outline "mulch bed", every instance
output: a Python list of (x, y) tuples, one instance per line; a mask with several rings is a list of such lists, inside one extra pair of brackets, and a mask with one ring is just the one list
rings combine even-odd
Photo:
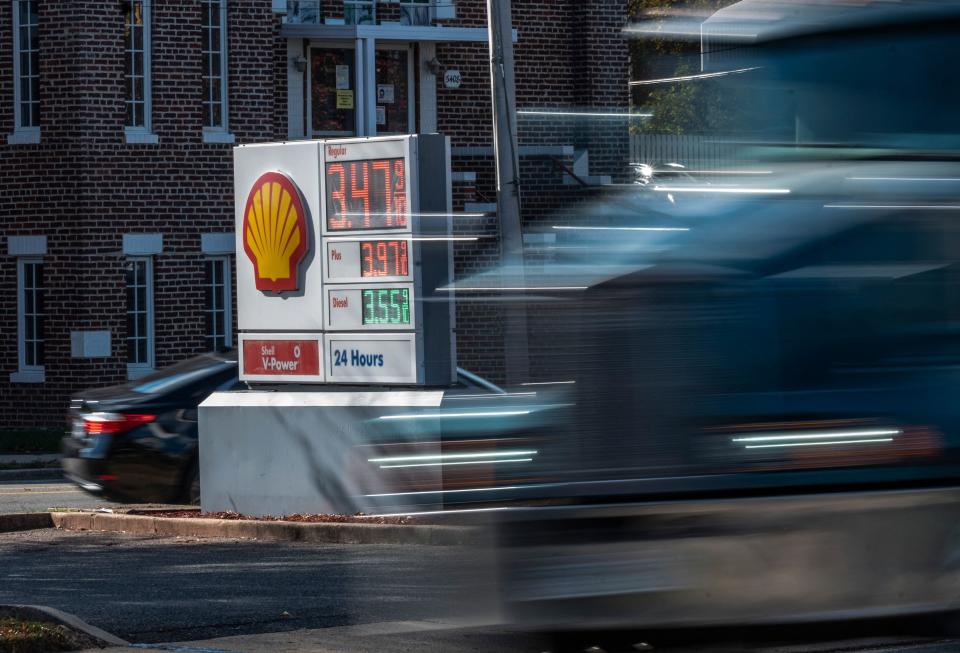
[(0, 653), (46, 653), (72, 651), (88, 648), (99, 648), (99, 642), (58, 624), (10, 616), (0, 616)]
[(389, 517), (354, 515), (324, 514), (296, 514), (284, 516), (270, 516), (256, 517), (233, 512), (220, 512), (204, 513), (197, 510), (130, 510), (125, 514), (173, 518), (201, 518), (210, 519), (256, 521), (275, 521), (310, 523), (347, 523), (409, 525), (422, 523), (412, 517)]

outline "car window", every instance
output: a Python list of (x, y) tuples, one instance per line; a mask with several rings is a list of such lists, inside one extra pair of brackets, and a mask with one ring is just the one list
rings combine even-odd
[(213, 356), (199, 356), (164, 369), (145, 377), (131, 387), (132, 391), (144, 394), (153, 394), (166, 393), (199, 381), (205, 378), (221, 374), (236, 367), (236, 362)]

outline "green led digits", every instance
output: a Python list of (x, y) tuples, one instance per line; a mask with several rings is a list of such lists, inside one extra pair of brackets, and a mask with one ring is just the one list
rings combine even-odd
[(379, 289), (362, 289), (362, 325), (410, 325), (410, 307), (409, 288), (381, 288)]

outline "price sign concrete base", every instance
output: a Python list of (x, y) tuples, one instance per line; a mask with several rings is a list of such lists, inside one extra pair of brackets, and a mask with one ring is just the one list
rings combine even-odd
[(431, 491), (441, 490), (440, 468), (417, 466), (384, 468), (378, 458), (406, 449), (418, 456), (439, 455), (440, 424), (396, 417), (440, 406), (444, 393), (440, 391), (416, 390), (375, 392), (245, 392), (215, 393), (199, 406), (201, 509), (207, 512), (232, 511), (254, 516), (327, 513), (352, 514), (410, 509), (411, 496), (403, 492), (414, 484), (423, 491), (416, 496), (418, 509), (440, 508), (439, 503), (431, 503)]

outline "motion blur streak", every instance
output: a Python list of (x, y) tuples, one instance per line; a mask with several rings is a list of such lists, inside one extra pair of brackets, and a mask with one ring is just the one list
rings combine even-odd
[(518, 110), (516, 114), (521, 115), (556, 116), (585, 117), (622, 118), (648, 118), (654, 115), (651, 113), (615, 113), (593, 112), (577, 112), (555, 111)]
[(532, 462), (533, 458), (523, 458), (519, 459), (491, 460), (491, 459), (471, 461), (453, 462), (425, 463), (404, 464), (392, 465), (380, 465), (380, 469), (412, 468), (421, 467), (455, 466), (472, 465), (491, 465), (511, 463), (521, 463)]
[(707, 79), (736, 74), (740, 74), (759, 69), (756, 67), (750, 67), (739, 69), (709, 73), (705, 73), (658, 79), (633, 81), (629, 82), (630, 86), (648, 85)]
[(552, 228), (556, 230), (584, 230), (607, 231), (642, 231), (657, 232), (683, 232), (691, 230), (686, 227), (613, 227), (591, 226), (562, 226), (554, 225)]
[(682, 193), (708, 193), (731, 194), (751, 194), (755, 195), (768, 194), (789, 194), (791, 189), (771, 188), (723, 187), (715, 186), (655, 186), (653, 190), (659, 192)]
[(535, 450), (524, 450), (520, 451), (488, 452), (479, 453), (457, 454), (420, 455), (410, 456), (400, 456), (368, 459), (368, 462), (375, 463), (388, 463), (433, 460), (453, 459), (457, 460), (483, 458), (530, 456), (539, 453)]
[(823, 208), (836, 209), (858, 209), (875, 210), (879, 209), (886, 210), (960, 210), (960, 205), (927, 204), (921, 205), (905, 205), (883, 204), (826, 204)]
[(798, 435), (787, 435), (777, 434), (761, 435), (746, 437), (733, 438), (733, 442), (767, 442), (789, 440), (822, 439), (825, 438), (849, 438), (872, 437), (894, 435), (898, 435), (902, 432), (898, 430), (874, 430), (872, 431), (835, 431), (816, 433), (810, 433)]
[(413, 413), (409, 414), (380, 416), (378, 420), (406, 420), (429, 419), (464, 418), (471, 418), (478, 417), (482, 418), (491, 417), (500, 417), (524, 415), (530, 414), (530, 410), (518, 410), (516, 411), (493, 411), (481, 412), (459, 413), (437, 413), (419, 414)]
[(754, 445), (748, 445), (744, 447), (747, 449), (759, 449), (774, 448), (797, 447), (835, 445), (871, 443), (888, 442), (892, 442), (894, 438), (882, 438), (878, 439), (839, 440), (821, 441), (823, 442), (801, 442), (774, 444)]

